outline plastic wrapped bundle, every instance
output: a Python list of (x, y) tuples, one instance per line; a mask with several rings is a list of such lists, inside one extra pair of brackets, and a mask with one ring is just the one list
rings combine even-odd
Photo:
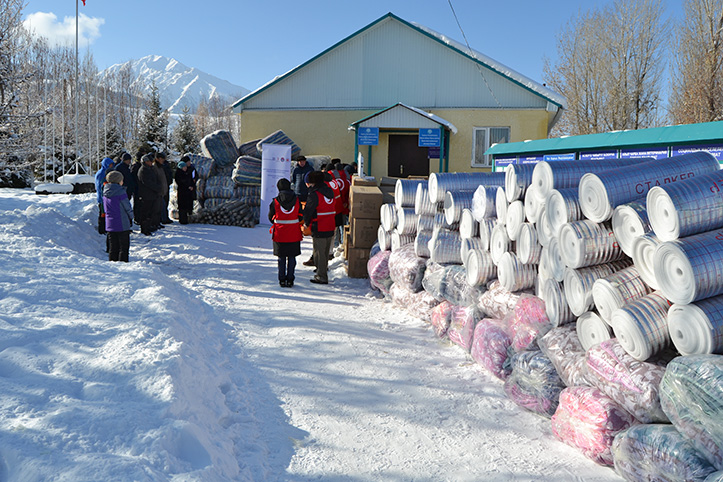
[(430, 254), (428, 246), (432, 235), (432, 231), (421, 231), (416, 234), (414, 242), (415, 253), (418, 257), (423, 258), (429, 258)]
[(627, 267), (631, 264), (629, 259), (584, 268), (574, 269), (567, 268), (565, 272), (564, 285), (565, 295), (570, 309), (575, 316), (579, 316), (588, 311), (594, 306), (592, 291), (595, 281), (610, 275)]
[(371, 257), (367, 263), (367, 270), (371, 286), (386, 295), (388, 294), (393, 281), (391, 279), (389, 269), (389, 260), (391, 253), (390, 251), (380, 251), (380, 252)]
[(534, 287), (537, 273), (537, 265), (520, 263), (515, 254), (511, 252), (504, 252), (497, 265), (497, 273), (499, 281), (504, 288), (512, 292), (530, 289)]
[(497, 319), (504, 319), (514, 308), (521, 295), (520, 293), (513, 293), (506, 289), (495, 279), (489, 286), (486, 292), (479, 296), (477, 305), (479, 309), (490, 317)]
[(239, 156), (250, 156), (260, 158), (262, 154), (258, 151), (257, 146), (258, 142), (262, 139), (258, 139), (250, 141), (241, 144), (238, 149)]
[(302, 149), (295, 143), (282, 131), (278, 130), (264, 138), (260, 140), (257, 144), (257, 149), (259, 153), (263, 153), (263, 145), (266, 144), (287, 145), (291, 145), (291, 156), (293, 160), (298, 157)]
[(505, 320), (512, 340), (512, 348), (518, 352), (533, 348), (537, 339), (549, 331), (552, 327), (546, 315), (545, 308), (545, 304), (543, 300), (535, 296), (523, 294)]
[(585, 351), (594, 345), (613, 338), (613, 333), (612, 328), (596, 313), (591, 311), (582, 314), (577, 320), (575, 325), (579, 340)]
[[(195, 154), (187, 153), (184, 156), (188, 156), (192, 165), (196, 171), (199, 178), (204, 180), (209, 177), (213, 169), (214, 161), (212, 158)], [(197, 188), (198, 191), (202, 191), (198, 187)]]
[(478, 322), (475, 328), (471, 351), (471, 355), (474, 360), (493, 374), (497, 378), (504, 380), (508, 377), (511, 371), (511, 365), (510, 361), (511, 351), (511, 340), (507, 332), (505, 322), (501, 320), (488, 318), (484, 318)]
[(475, 303), (478, 296), (478, 290), (467, 283), (466, 274), (464, 267), (457, 265), (448, 265), (443, 268), (441, 282), (439, 288), (439, 292), (442, 298), (458, 306), (468, 306)]
[(413, 208), (404, 207), (400, 209), (398, 206), (396, 217), (397, 221), (395, 229), (401, 234), (412, 235), (416, 234), (418, 216), (414, 212)]
[(463, 209), (460, 219), (459, 232), (460, 230), (460, 236), (462, 239), (466, 239), (480, 236), (479, 235), (479, 224), (474, 218), (470, 209)]
[(488, 251), (477, 249), (472, 249), (467, 252), (467, 257), (465, 261), (466, 280), (469, 285), (474, 286), (480, 286), (485, 284), (491, 280), (497, 277), (497, 268), (492, 260)]
[(643, 280), (638, 270), (635, 266), (629, 266), (621, 270), (599, 279), (595, 280), (592, 289), (593, 302), (601, 317), (606, 323), (610, 323), (612, 317), (612, 313), (617, 309), (651, 292), (650, 288)]
[(370, 249), (369, 254), (369, 256), (370, 258), (374, 256), (382, 251), (380, 247), (378, 242), (375, 242)]
[(416, 240), (416, 235), (412, 234), (401, 234), (396, 228), (391, 234), (391, 251), (393, 252), (399, 249), (404, 246), (412, 245), (413, 247)]
[(653, 187), (676, 181), (680, 181), (705, 174), (717, 172), (720, 168), (718, 161), (714, 156), (704, 151), (692, 153), (659, 160), (655, 160), (602, 172), (597, 174), (591, 173), (586, 174), (581, 178), (579, 186), (581, 208), (586, 217), (595, 222), (602, 222), (608, 220), (617, 206), (633, 201), (648, 192)]
[(434, 228), (434, 216), (428, 215), (419, 215), (417, 218), (417, 223), (416, 230), (418, 233), (422, 231), (429, 231), (430, 235)]
[(518, 200), (509, 204), (507, 211), (507, 218), (505, 223), (508, 236), (511, 241), (516, 241), (521, 227), (525, 220), (524, 207), (523, 203)]
[(397, 226), (397, 210), (395, 204), (391, 203), (384, 203), (380, 208), (380, 222), (385, 231), (390, 232)]
[(454, 231), (458, 231), (459, 223), (455, 223), (451, 224), (447, 223), (445, 216), (443, 212), (437, 212), (434, 217), (434, 225), (433, 229), (438, 228), (442, 228)]
[(456, 192), (465, 190), (470, 191), (476, 190), (478, 186), (482, 185), (493, 186), (503, 186), (505, 181), (504, 173), (496, 173), (488, 172), (486, 173), (432, 173), (429, 178), (428, 187), (429, 197), (432, 203), (439, 203), (444, 201), (445, 194), (449, 191)]
[(574, 268), (579, 268), (607, 263), (621, 259), (625, 257), (616, 240), (609, 224), (602, 224), (587, 220), (580, 220), (563, 225), (560, 229), (559, 234), (560, 253), (567, 267)]
[(422, 281), (426, 267), (426, 260), (416, 256), (413, 244), (408, 244), (391, 253), (388, 264), (392, 281), (399, 286), (412, 292), (419, 292), (422, 288)]
[(403, 179), (397, 179), (395, 186), (394, 197), (395, 203), (398, 208), (408, 207), (413, 209), (415, 206), (415, 201), (418, 185), (427, 184), (427, 180)]
[(461, 244), (461, 239), (458, 232), (444, 229), (440, 229), (435, 231), (429, 243), (430, 259), (435, 262), (440, 263), (445, 263), (462, 264), (460, 248)]
[(538, 350), (534, 351), (525, 351), (513, 355), (511, 360), (512, 370), (504, 385), (504, 390), (508, 397), (521, 407), (544, 416), (551, 417), (557, 409), (560, 393), (565, 387), (551, 361)]
[(585, 359), (585, 351), (577, 335), (575, 324), (569, 324), (553, 328), (537, 340), (538, 345), (544, 355), (548, 357), (555, 367), (558, 374), (566, 386), (592, 386), (587, 376), (587, 367)]
[(498, 264), (503, 254), (511, 250), (513, 245), (507, 233), (506, 226), (499, 222), (492, 230), (490, 237), (490, 253), (494, 262)]
[(383, 226), (380, 225), (377, 232), (377, 240), (379, 244), (380, 249), (384, 251), (391, 250), (391, 243), (392, 239), (391, 232), (385, 230)]
[(670, 304), (660, 293), (656, 291), (642, 297), (627, 304), (613, 313), (610, 323), (619, 342), (628, 353), (637, 360), (643, 361), (647, 360), (652, 356), (666, 349), (670, 344), (670, 338), (668, 333), (667, 314)]
[(548, 195), (546, 202), (546, 209), (547, 221), (553, 233), (556, 235), (564, 224), (571, 222), (580, 220), (584, 217), (580, 208), (578, 197), (578, 190), (575, 188), (567, 188), (569, 189), (552, 190)]
[(479, 315), (475, 306), (455, 306), (452, 311), (450, 325), (447, 334), (450, 340), (464, 349), (469, 352), (473, 342), (474, 332), (476, 325), (479, 320)]
[(704, 482), (723, 482), (723, 471), (718, 471), (713, 473), (707, 476)]
[(231, 165), (236, 161), (239, 156), (238, 148), (234, 139), (230, 132), (223, 130), (218, 130), (202, 138), (200, 142), (201, 148), (204, 156), (212, 158), (215, 161), (216, 165), (223, 166)]
[(507, 200), (505, 191), (504, 187), (499, 186), (496, 192), (495, 202), (496, 216), (500, 224), (505, 224), (507, 216), (507, 211), (509, 203)]
[(684, 181), (652, 187), (647, 195), (648, 216), (653, 230), (661, 241), (669, 241), (717, 229), (723, 226), (723, 197), (720, 192), (723, 181), (719, 172), (715, 171), (708, 174), (697, 175)]
[(467, 265), (467, 260), (470, 250), (480, 250), (487, 251), (483, 246), (481, 238), (476, 237), (466, 238), (461, 239), (460, 248), (460, 256), (466, 268)]
[(472, 205), (472, 213), (475, 219), (479, 222), (483, 219), (496, 217), (496, 209), (495, 205), (497, 186), (479, 185), (475, 191), (474, 190)]
[(472, 206), (473, 191), (447, 191), (444, 198), (443, 211), (444, 209), (445, 219), (448, 225), (452, 225), (460, 222), (463, 209), (470, 209)]
[(558, 238), (554, 237), (549, 242), (546, 248), (548, 266), (553, 279), (559, 282), (564, 280), (566, 265), (561, 252), (561, 247)]
[(633, 242), (635, 238), (651, 232), (652, 230), (647, 212), (645, 198), (641, 198), (622, 205), (615, 208), (612, 218), (612, 228), (616, 238), (619, 243), (621, 248), (628, 256), (633, 257)]
[(510, 164), (505, 169), (505, 181), (504, 185), (506, 194), (507, 201), (511, 203), (516, 200), (523, 199), (528, 188), (532, 183), (532, 176), (535, 165), (533, 164)]
[(415, 201), (414, 206), (415, 210), (415, 214), (422, 216), (423, 215), (433, 215), (437, 213), (437, 203), (433, 203), (429, 197), (427, 185), (423, 183), (417, 186), (417, 190), (415, 196)]
[(431, 310), (440, 303), (435, 298), (425, 291), (415, 293), (395, 283), (390, 287), (390, 296), (396, 305), (407, 310), (409, 314), (422, 320), (429, 322), (431, 318)]
[(206, 181), (204, 193), (204, 198), (208, 199), (211, 198), (230, 199), (234, 197), (234, 182), (231, 178), (222, 176), (211, 176)]
[(655, 250), (653, 261), (655, 279), (664, 295), (674, 303), (683, 304), (723, 294), (723, 228), (672, 241), (663, 242)]
[(241, 185), (261, 186), (261, 175), (262, 163), (261, 159), (256, 158), (249, 156), (241, 156), (236, 161), (232, 176), (233, 181)]
[(479, 237), (482, 243), (482, 249), (489, 250), (492, 231), (497, 224), (497, 218), (487, 218), (479, 223)]
[(723, 357), (714, 355), (679, 356), (670, 362), (661, 383), (661, 400), (662, 408), (669, 417), (675, 427), (691, 444), (699, 452), (718, 470), (723, 470)]
[(558, 408), (552, 418), (552, 431), (557, 438), (567, 444), (578, 449), (587, 457), (599, 464), (613, 466), (613, 459), (611, 448), (614, 438), (619, 432), (637, 424), (634, 417), (597, 389), (592, 387), (568, 387), (560, 393)]
[(575, 321), (575, 315), (571, 312), (565, 296), (564, 290), (561, 283), (553, 279), (546, 279), (542, 287), (542, 298), (546, 304), (546, 313), (553, 326), (558, 326)]
[(660, 242), (652, 232), (638, 237), (633, 240), (632, 248), (633, 252), (632, 256), (634, 264), (645, 283), (653, 290), (659, 289), (659, 285), (655, 277), (654, 266), (654, 257), (656, 249)]
[(669, 481), (704, 482), (707, 476), (716, 471), (672, 425), (648, 424), (646, 425), (635, 425), (617, 434), (613, 442), (611, 449), (614, 461), (615, 471), (627, 481), (641, 482), (658, 481)]
[(633, 415), (637, 419), (643, 423), (668, 422), (668, 418), (662, 410), (660, 403), (659, 389), (665, 368), (655, 364), (647, 362), (637, 361), (628, 354), (616, 339), (611, 339), (593, 346), (587, 351), (586, 360), (590, 381), (598, 388)]
[(669, 310), (667, 319), (670, 336), (675, 347), (680, 354), (685, 355), (714, 354), (723, 354), (723, 294), (713, 297), (701, 300), (687, 305), (673, 304)]
[(445, 337), (451, 322), (452, 310), (454, 309), (454, 305), (446, 301), (443, 301), (432, 309), (430, 315), (430, 320), (435, 334), (440, 338)]
[(526, 219), (532, 223), (536, 223), (541, 212), (546, 203), (546, 198), (541, 195), (538, 189), (533, 186), (530, 186), (527, 191), (524, 200), (524, 210)]
[(519, 260), (525, 264), (539, 264), (543, 247), (538, 242), (537, 231), (532, 223), (523, 223), (520, 229), (516, 245), (516, 253)]

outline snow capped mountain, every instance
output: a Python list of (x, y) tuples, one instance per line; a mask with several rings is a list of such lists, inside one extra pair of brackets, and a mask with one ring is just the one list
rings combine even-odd
[(157, 55), (150, 55), (137, 60), (132, 60), (122, 64), (116, 64), (103, 71), (103, 74), (118, 72), (128, 63), (136, 80), (144, 86), (144, 94), (148, 92), (153, 80), (158, 88), (162, 107), (168, 109), (173, 114), (180, 114), (185, 106), (189, 107), (190, 111), (194, 112), (202, 99), (209, 100), (217, 95), (222, 101), (230, 104), (250, 92), (249, 90), (183, 64), (174, 59)]

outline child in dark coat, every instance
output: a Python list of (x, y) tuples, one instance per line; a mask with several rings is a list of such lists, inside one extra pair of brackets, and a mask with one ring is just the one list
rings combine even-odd
[(131, 230), (132, 230), (133, 212), (126, 190), (123, 186), (124, 178), (122, 173), (117, 171), (109, 171), (106, 176), (106, 183), (103, 189), (103, 203), (105, 214), (105, 226), (109, 239), (109, 260), (128, 262)]
[(274, 255), (278, 257), (278, 279), (281, 287), (293, 287), (295, 276), (296, 256), (300, 255), (300, 243), (303, 237), (301, 229), (301, 222), (302, 217), (299, 199), (291, 189), (290, 181), (282, 178), (277, 183), (279, 194), (269, 205), (269, 219), (273, 224), (271, 229)]

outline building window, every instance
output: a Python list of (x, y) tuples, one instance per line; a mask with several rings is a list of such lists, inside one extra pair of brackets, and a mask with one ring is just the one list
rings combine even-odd
[(505, 143), (509, 142), (510, 136), (510, 127), (475, 127), (473, 136), (474, 140), (471, 165), (474, 167), (491, 167), (492, 163), (492, 157), (484, 154), (491, 145), (498, 143)]

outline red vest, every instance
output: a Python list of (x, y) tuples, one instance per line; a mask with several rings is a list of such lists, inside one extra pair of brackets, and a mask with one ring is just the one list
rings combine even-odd
[(303, 236), (301, 231), (301, 227), (299, 219), (300, 209), (300, 204), (297, 198), (293, 208), (289, 211), (284, 210), (279, 203), (277, 198), (274, 201), (275, 205), (274, 224), (272, 230), (272, 240), (276, 242), (297, 242), (302, 240)]
[(341, 200), (341, 213), (347, 215), (349, 214), (349, 196), (351, 184), (346, 172), (344, 171), (338, 171), (333, 171), (338, 183), (340, 188)]
[(337, 214), (342, 212), (343, 206), (342, 204), (341, 189), (342, 182), (333, 178), (331, 181), (325, 182), (332, 190), (334, 194), (334, 204), (335, 210)]
[(316, 211), (316, 217), (312, 220), (317, 223), (317, 232), (327, 232), (334, 231), (336, 227), (335, 220), (336, 209), (335, 208), (335, 200), (327, 198), (317, 191), (316, 194), (318, 197), (318, 205)]

